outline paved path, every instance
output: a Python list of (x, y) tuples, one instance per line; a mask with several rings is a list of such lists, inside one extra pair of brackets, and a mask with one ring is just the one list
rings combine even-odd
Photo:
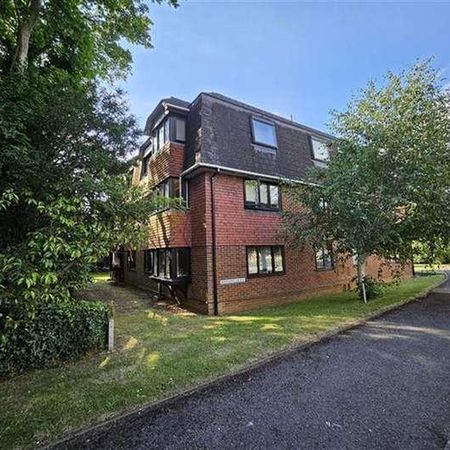
[[(258, 449), (262, 448), (279, 449), (443, 449), (450, 438), (450, 293), (432, 293), (423, 301), (412, 304), (370, 322), (364, 326), (298, 352), (244, 376), (240, 376), (165, 407), (124, 421), (85, 440), (72, 443), (72, 448), (118, 448), (135, 449), (159, 448)], [(450, 281), (443, 288), (450, 289)]]

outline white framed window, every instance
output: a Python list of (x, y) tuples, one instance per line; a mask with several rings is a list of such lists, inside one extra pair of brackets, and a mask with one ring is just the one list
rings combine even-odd
[(275, 148), (277, 148), (277, 142), (276, 135), (275, 124), (259, 119), (253, 118), (252, 119), (253, 139), (254, 143), (263, 145)]
[(314, 138), (311, 138), (312, 149), (313, 153), (313, 158), (317, 160), (326, 161), (329, 159), (329, 150), (328, 145), (326, 142), (318, 140)]

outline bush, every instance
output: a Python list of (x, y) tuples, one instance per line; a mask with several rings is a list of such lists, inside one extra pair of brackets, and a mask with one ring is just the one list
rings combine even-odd
[[(366, 295), (367, 300), (375, 298), (381, 294), (383, 289), (382, 283), (369, 276), (365, 276), (363, 279)], [(356, 291), (360, 299), (363, 299), (363, 291), (362, 284), (357, 283)]]
[(75, 301), (64, 301), (66, 302), (42, 303), (37, 305), (34, 317), (24, 316), (23, 320), (19, 320), (16, 327), (8, 329), (1, 337), (0, 346), (0, 377), (11, 375), (33, 367), (37, 367), (49, 364), (57, 360), (65, 360), (72, 359), (90, 350), (105, 349), (107, 342), (109, 308), (101, 302)]

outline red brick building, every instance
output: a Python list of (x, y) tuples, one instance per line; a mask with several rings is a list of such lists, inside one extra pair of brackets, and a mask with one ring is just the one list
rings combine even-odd
[[(321, 291), (348, 289), (355, 272), (352, 262), (335, 265), (329, 253), (324, 248), (317, 251), (293, 249), (286, 246), (279, 232), (285, 200), (280, 184), (284, 180), (301, 181), (310, 166), (326, 164), (327, 152), (326, 142), (331, 139), (329, 135), (215, 93), (202, 93), (191, 103), (174, 98), (163, 99), (149, 116), (145, 130), (149, 137), (140, 150), (138, 162), (133, 171), (133, 183), (144, 184), (164, 197), (183, 198), (187, 206), (184, 211), (165, 208), (151, 216), (147, 248), (128, 252), (123, 275), (126, 282), (174, 296), (186, 306), (207, 314), (222, 314), (301, 299)], [(389, 277), (390, 270), (374, 258), (368, 262), (367, 272), (374, 276)]]

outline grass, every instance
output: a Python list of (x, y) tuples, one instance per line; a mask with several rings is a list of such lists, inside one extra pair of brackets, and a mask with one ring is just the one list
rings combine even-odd
[(354, 293), (331, 294), (300, 302), (231, 316), (209, 317), (186, 313), (173, 313), (148, 307), (148, 299), (141, 291), (110, 286), (105, 280), (97, 280), (88, 294), (114, 300), (116, 307), (116, 352), (88, 355), (84, 359), (57, 367), (33, 371), (0, 383), (0, 448), (34, 447), (54, 440), (64, 433), (106, 418), (111, 415), (162, 397), (224, 373), (294, 343), (308, 340), (314, 335), (366, 316), (385, 307), (402, 303), (424, 292), (444, 276), (433, 275), (409, 280), (387, 288), (382, 296), (366, 305), (356, 299)]

